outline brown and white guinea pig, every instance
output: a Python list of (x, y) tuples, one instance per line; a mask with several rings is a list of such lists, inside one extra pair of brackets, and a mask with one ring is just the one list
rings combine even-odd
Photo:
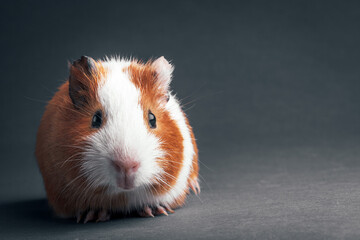
[(142, 216), (153, 216), (157, 214), (167, 214), (183, 204), (190, 188), (197, 194), (200, 190), (198, 179), (198, 152), (193, 132), (186, 117), (174, 95), (169, 90), (173, 67), (164, 57), (144, 64), (135, 60), (115, 59), (97, 60), (84, 56), (70, 65), (70, 79), (62, 85), (47, 106), (41, 121), (37, 136), (36, 155), (43, 178), (49, 202), (58, 216), (67, 217), (76, 217), (78, 221), (107, 221), (113, 213), (123, 214), (136, 211)]

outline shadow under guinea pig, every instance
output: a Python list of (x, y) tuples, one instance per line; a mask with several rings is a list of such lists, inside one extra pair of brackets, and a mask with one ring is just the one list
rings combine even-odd
[(108, 222), (95, 224), (91, 222), (86, 224), (77, 224), (75, 219), (62, 219), (55, 216), (48, 204), (47, 200), (45, 199), (37, 199), (0, 203), (0, 239), (23, 238), (36, 238), (34, 239), (44, 238), (47, 236), (64, 236), (64, 234), (69, 234), (70, 232), (95, 229), (106, 229), (115, 225), (119, 228), (119, 219), (121, 222), (121, 227), (136, 225), (138, 221), (142, 221), (141, 218), (132, 215), (126, 216), (117, 216)]
[(48, 204), (46, 199), (35, 199), (31, 200), (20, 201), (14, 202), (0, 203), (0, 212), (2, 213), (0, 216), (0, 223), (9, 223), (13, 222), (22, 223), (28, 221), (33, 223), (36, 222), (48, 222), (53, 218), (53, 214)]

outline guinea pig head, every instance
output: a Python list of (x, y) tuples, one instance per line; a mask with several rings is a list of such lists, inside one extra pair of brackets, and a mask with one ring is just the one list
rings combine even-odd
[(89, 134), (84, 138), (83, 157), (80, 173), (87, 177), (88, 184), (94, 187), (107, 187), (115, 191), (123, 191), (130, 190), (143, 186), (155, 185), (164, 179), (163, 174), (173, 176), (177, 172), (173, 169), (175, 165), (169, 166), (168, 158), (170, 149), (178, 149), (171, 154), (173, 159), (181, 159), (181, 135), (174, 121), (167, 110), (167, 106), (169, 99), (169, 86), (173, 69), (172, 65), (162, 57), (156, 60), (143, 64), (136, 61), (130, 61), (111, 59), (103, 62), (94, 60), (88, 57), (83, 57), (79, 60), (74, 62), (70, 68), (69, 87), (69, 94), (75, 108), (89, 115)]

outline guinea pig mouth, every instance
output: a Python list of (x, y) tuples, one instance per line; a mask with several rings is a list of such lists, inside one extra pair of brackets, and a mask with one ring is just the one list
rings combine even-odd
[(135, 177), (134, 175), (130, 175), (122, 174), (116, 177), (116, 183), (118, 187), (123, 189), (126, 190), (130, 190), (134, 188), (135, 186)]

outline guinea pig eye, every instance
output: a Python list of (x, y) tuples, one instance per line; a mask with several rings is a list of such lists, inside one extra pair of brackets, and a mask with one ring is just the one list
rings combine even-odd
[(102, 122), (102, 111), (98, 110), (100, 111), (98, 111), (93, 115), (92, 122), (91, 124), (92, 128), (99, 128), (101, 126)]
[(156, 128), (156, 118), (154, 114), (150, 111), (149, 110), (148, 117), (150, 128)]

